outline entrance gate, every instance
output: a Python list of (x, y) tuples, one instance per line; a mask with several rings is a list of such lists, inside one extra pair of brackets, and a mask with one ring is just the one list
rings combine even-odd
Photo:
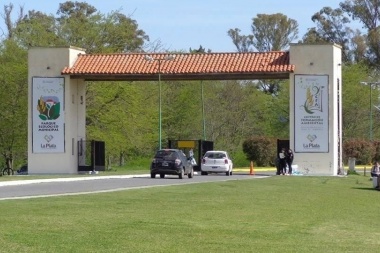
[(101, 141), (97, 141), (93, 140), (89, 141), (84, 140), (80, 140), (78, 143), (78, 172), (89, 171), (105, 171), (105, 142)]
[[(77, 142), (86, 136), (86, 81), (136, 81), (185, 80), (249, 80), (272, 79), (289, 79), (289, 143), (295, 154), (295, 162), (301, 170), (314, 175), (337, 175), (338, 169), (342, 167), (341, 150), (342, 137), (341, 78), (342, 67), (341, 46), (334, 44), (291, 44), (288, 51), (236, 53), (207, 53), (203, 54), (177, 53), (173, 54), (175, 60), (165, 61), (169, 53), (156, 53), (146, 54), (136, 53), (87, 55), (83, 49), (73, 47), (45, 48), (29, 48), (28, 61), (29, 65), (28, 78), (28, 174), (57, 173), (76, 173), (78, 169), (104, 169), (104, 161), (97, 163), (96, 160), (100, 158), (94, 146), (90, 144), (88, 149), (75, 150)], [(37, 106), (29, 107), (38, 103), (40, 97), (49, 97), (54, 95), (54, 102), (60, 110), (57, 115), (57, 127), (48, 133), (41, 132), (39, 126), (43, 123)], [(314, 97), (323, 102), (322, 106), (315, 107)], [(144, 60), (148, 57), (154, 59), (154, 62)], [(86, 155), (87, 150), (93, 149), (90, 153)], [(37, 77), (39, 82), (33, 82)]]

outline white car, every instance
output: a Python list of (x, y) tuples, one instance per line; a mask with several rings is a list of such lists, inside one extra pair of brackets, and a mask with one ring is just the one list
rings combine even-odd
[(226, 151), (207, 151), (203, 157), (201, 165), (201, 175), (206, 175), (209, 173), (225, 173), (227, 177), (228, 176), (232, 175), (233, 169), (233, 163), (230, 157)]

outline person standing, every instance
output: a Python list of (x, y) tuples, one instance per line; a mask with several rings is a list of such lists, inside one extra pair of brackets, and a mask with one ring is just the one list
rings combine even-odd
[(379, 177), (380, 173), (380, 166), (378, 161), (376, 161), (373, 166), (371, 172), (371, 177)]
[(374, 183), (374, 187), (377, 189), (379, 189), (380, 179), (380, 165), (378, 161), (376, 161), (373, 166), (371, 170), (371, 176)]
[(294, 157), (294, 155), (292, 149), (288, 149), (286, 153), (286, 163), (288, 167), (288, 174), (291, 175), (292, 173), (292, 165)]
[(279, 154), (279, 162), (280, 170), (280, 174), (285, 175), (286, 173), (286, 155), (285, 148), (282, 148)]

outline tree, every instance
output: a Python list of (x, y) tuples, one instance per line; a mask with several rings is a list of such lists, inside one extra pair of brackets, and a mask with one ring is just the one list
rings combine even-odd
[(198, 53), (211, 53), (211, 50), (209, 49), (208, 48), (207, 52), (205, 51), (207, 50), (200, 45), (198, 49), (194, 49), (190, 48), (189, 51), (189, 53), (194, 53), (194, 54)]
[(269, 166), (273, 165), (274, 158), (276, 157), (276, 149), (275, 145), (276, 145), (275, 139), (262, 136), (255, 136), (245, 140), (242, 144), (242, 149), (248, 160), (253, 161), (258, 166)]
[[(89, 53), (105, 53), (141, 51), (145, 41), (149, 39), (142, 30), (138, 29), (137, 22), (117, 11), (104, 15), (97, 11), (96, 8), (86, 3), (68, 1), (60, 5), (57, 17), (33, 10), (24, 15), (14, 22), (11, 21), (13, 6), (5, 8), (6, 12), (4, 17), (8, 28), (9, 41), (15, 47), (19, 46), (21, 51), (31, 46), (65, 46), (72, 45), (84, 48)], [(87, 92), (88, 96), (86, 102), (92, 108), (88, 111), (87, 118), (88, 126), (87, 130), (88, 138), (107, 140), (107, 145), (117, 152), (125, 152), (133, 149), (148, 152), (140, 147), (153, 146), (152, 142), (153, 138), (142, 138), (139, 141), (137, 132), (149, 128), (145, 132), (150, 133), (151, 124), (131, 120), (131, 115), (148, 113), (139, 109), (146, 107), (139, 105), (134, 107), (135, 99), (140, 98), (144, 101), (143, 97), (147, 92), (141, 88), (134, 90), (135, 86), (121, 87), (112, 83), (102, 83), (102, 85), (87, 85)], [(27, 101), (27, 89), (25, 85), (25, 91), (21, 92), (11, 90), (21, 101)], [(27, 79), (27, 73), (26, 69), (17, 73), (17, 77)], [(13, 128), (21, 133), (27, 133), (26, 123), (22, 120), (22, 130)], [(24, 50), (25, 56), (17, 59), (23, 64), (27, 64), (26, 50)], [(99, 108), (95, 102), (100, 100), (103, 107)], [(113, 108), (107, 115), (105, 108)], [(17, 100), (11, 97), (11, 103)], [(7, 128), (1, 128), (6, 132)]]
[(247, 129), (247, 125), (246, 125), (248, 113), (247, 112), (247, 108), (243, 109), (249, 94), (247, 91), (245, 86), (236, 81), (225, 81), (221, 82), (213, 82), (205, 86), (205, 108), (207, 135), (213, 140), (218, 140), (218, 145), (233, 152), (238, 148), (235, 147), (240, 147), (241, 139)]
[(323, 37), (317, 30), (317, 28), (313, 27), (314, 28), (309, 28), (307, 32), (303, 37), (301, 41), (298, 42), (303, 43), (307, 43), (311, 44), (316, 43), (323, 43), (327, 41), (323, 38)]
[(148, 83), (114, 82), (92, 82), (88, 84), (87, 95), (86, 138), (90, 140), (94, 139), (105, 141), (107, 148), (107, 156), (123, 160), (128, 155), (144, 155), (151, 154), (154, 149), (157, 142), (156, 131), (151, 131), (157, 127), (156, 104), (157, 99), (156, 97), (155, 88)]
[(363, 0), (359, 1), (355, 0), (346, 0), (340, 3), (340, 8), (344, 11), (354, 20), (359, 20), (363, 24), (365, 29), (367, 29), (367, 41), (368, 51), (366, 56), (368, 63), (377, 66), (380, 64), (380, 33), (379, 29), (378, 24), (380, 20), (380, 0)]
[(18, 16), (17, 17), (15, 22), (12, 22), (12, 16), (11, 16), (14, 6), (11, 2), (9, 5), (5, 5), (4, 8), (4, 14), (1, 15), (3, 19), (7, 30), (6, 33), (3, 31), (4, 34), (6, 39), (9, 39), (13, 37), (13, 30), (14, 28), (22, 18), (24, 14), (24, 10), (23, 7), (20, 7)]
[[(362, 85), (359, 83), (367, 80), (368, 76), (371, 72), (370, 68), (363, 64), (354, 64), (350, 65), (344, 65), (342, 71), (343, 79), (342, 88), (342, 119), (343, 117), (342, 124), (343, 141), (352, 138), (363, 138), (368, 139), (368, 129), (370, 124), (369, 120), (370, 108), (370, 87)], [(373, 89), (373, 98), (377, 97), (376, 95), (377, 89)], [(374, 132), (378, 132), (379, 127), (375, 124)], [(362, 94), (359, 97), (358, 94)]]
[(202, 117), (201, 92), (200, 81), (172, 81), (163, 83), (163, 111), (162, 109), (163, 117), (163, 130), (165, 139), (185, 139), (196, 140), (202, 138)]
[[(237, 28), (228, 30), (228, 34), (239, 52), (247, 52), (256, 50), (260, 52), (275, 51), (279, 51), (287, 49), (292, 41), (298, 37), (298, 25), (297, 21), (289, 18), (281, 13), (275, 14), (258, 14), (254, 19), (253, 17), (251, 26), (252, 34), (250, 35), (240, 35), (241, 30)], [(257, 84), (258, 89), (268, 94), (277, 95), (280, 91), (280, 80), (259, 80)]]
[(0, 47), (0, 77), (0, 96), (3, 100), (0, 104), (0, 153), (3, 160), (12, 162), (15, 157), (18, 162), (24, 162), (27, 148), (27, 91), (27, 52), (18, 46), (11, 40), (5, 40)]
[(258, 14), (252, 21), (251, 27), (252, 33), (251, 35), (240, 35), (241, 30), (237, 28), (228, 30), (229, 36), (239, 52), (246, 52), (253, 51), (251, 47), (260, 52), (277, 51), (287, 49), (289, 45), (298, 35), (298, 25), (297, 21), (289, 18), (281, 13), (275, 14)]
[(366, 61), (366, 55), (367, 49), (366, 36), (362, 35), (360, 31), (356, 30), (351, 40), (352, 48), (352, 53), (353, 62), (360, 63), (362, 63)]
[(380, 20), (380, 0), (359, 0), (361, 1), (353, 0), (346, 0), (339, 4), (342, 10), (346, 12), (352, 19), (361, 21), (368, 30), (373, 30), (377, 28)]
[(253, 44), (253, 35), (240, 35), (241, 30), (237, 28), (233, 29), (231, 29), (227, 32), (229, 37), (231, 38), (233, 43), (236, 47), (238, 52), (248, 52), (252, 51), (251, 47)]
[(57, 13), (59, 16), (57, 20), (59, 24), (59, 36), (65, 40), (70, 45), (74, 45), (85, 49), (89, 53), (97, 53), (101, 52), (106, 53), (141, 51), (144, 41), (149, 39), (145, 32), (139, 29), (136, 21), (117, 11), (115, 11), (105, 16), (98, 12), (96, 8), (84, 2), (74, 2), (68, 1), (60, 5)]
[(352, 60), (350, 47), (350, 43), (352, 40), (353, 30), (346, 25), (350, 22), (349, 18), (345, 16), (343, 10), (338, 8), (336, 10), (329, 7), (324, 7), (318, 12), (313, 15), (311, 19), (318, 26), (315, 28), (309, 29), (307, 33), (303, 38), (303, 43), (327, 42), (334, 43), (338, 44), (342, 46), (342, 51), (343, 55), (342, 57), (344, 62), (351, 62)]
[(288, 48), (290, 43), (295, 40), (298, 36), (298, 25), (297, 21), (289, 18), (287, 16), (280, 13), (268, 15), (266, 14), (258, 14), (257, 17), (252, 19), (253, 21), (251, 26), (253, 38), (252, 44), (259, 52), (276, 51), (284, 50)]
[(54, 16), (45, 14), (41, 12), (32, 10), (20, 20), (18, 21), (16, 26), (12, 29), (13, 39), (21, 46), (26, 49), (30, 47), (38, 46), (45, 47), (58, 46), (62, 46), (67, 45), (63, 38), (61, 38), (57, 35), (58, 27), (56, 22)]
[(14, 23), (11, 22), (11, 17), (13, 6), (11, 5), (6, 8), (4, 18), (8, 31), (8, 37), (13, 39), (22, 46), (26, 48), (33, 46), (76, 46), (85, 49), (87, 53), (94, 53), (137, 52), (143, 51), (144, 43), (150, 39), (143, 30), (139, 29), (136, 21), (118, 11), (114, 11), (107, 15), (98, 12), (96, 8), (84, 2), (76, 2), (68, 1), (60, 4), (57, 13), (57, 17), (51, 15), (47, 15), (39, 11), (31, 10), (28, 14), (21, 17)]

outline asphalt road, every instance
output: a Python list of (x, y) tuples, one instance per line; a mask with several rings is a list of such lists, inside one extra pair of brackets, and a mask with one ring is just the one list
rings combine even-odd
[(223, 174), (210, 174), (206, 176), (196, 175), (191, 179), (188, 178), (180, 179), (176, 176), (167, 176), (162, 180), (158, 175), (155, 179), (151, 179), (149, 174), (139, 175), (109, 176), (103, 176), (95, 175), (87, 177), (43, 179), (37, 180), (28, 180), (6, 181), (0, 182), (0, 200), (19, 199), (47, 197), (58, 196), (88, 194), (126, 190), (133, 189), (145, 188), (198, 183), (211, 182), (216, 182), (232, 180), (241, 180), (265, 178), (273, 175), (273, 172), (262, 172), (251, 175), (245, 172), (241, 173), (237, 172), (230, 176)]

